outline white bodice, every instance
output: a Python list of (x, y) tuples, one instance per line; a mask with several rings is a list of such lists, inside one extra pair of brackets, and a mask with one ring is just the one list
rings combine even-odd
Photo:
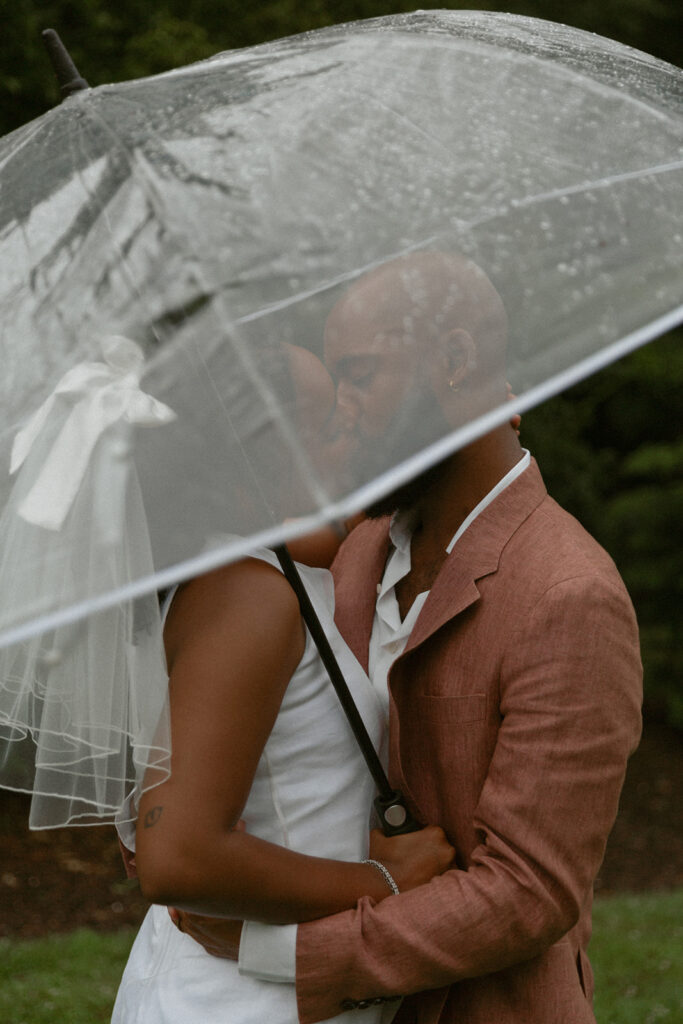
[[(338, 699), (308, 632), (304, 654), (286, 689), (278, 715), (262, 753), (242, 817), (250, 834), (310, 855), (356, 861), (367, 856), (369, 823), (374, 785)], [(146, 917), (130, 954), (111, 1024), (265, 1024), (297, 1024), (295, 986), (260, 981), (240, 975), (235, 962), (214, 958), (173, 926), (165, 908), (153, 907)], [(333, 622), (334, 600), (332, 578), (328, 571), (297, 566), (376, 749), (382, 749), (383, 716), (380, 700), (359, 664), (341, 638)], [(271, 551), (261, 550), (254, 555), (278, 568), (277, 560)], [(365, 1024), (376, 1024), (382, 1014), (364, 1011)], [(338, 1022), (355, 1019), (351, 1012), (334, 1019)]]

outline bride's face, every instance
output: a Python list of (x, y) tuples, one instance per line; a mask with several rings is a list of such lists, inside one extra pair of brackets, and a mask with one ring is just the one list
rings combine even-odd
[(286, 345), (286, 356), (292, 383), (295, 403), (294, 423), (306, 456), (321, 480), (333, 480), (343, 473), (349, 451), (350, 434), (337, 407), (335, 386), (323, 363), (309, 350), (294, 345)]

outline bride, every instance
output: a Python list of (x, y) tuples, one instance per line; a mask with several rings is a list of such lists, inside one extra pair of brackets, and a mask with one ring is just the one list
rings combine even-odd
[[(295, 1024), (297, 1015), (294, 985), (271, 983), (241, 975), (238, 963), (214, 957), (175, 925), (166, 905), (212, 916), (245, 920), (244, 942), (254, 921), (286, 926), (353, 908), (363, 896), (377, 902), (423, 883), (449, 868), (455, 854), (438, 827), (390, 839), (367, 831), (374, 785), (300, 613), (297, 602), (271, 551), (261, 550), (244, 560), (195, 579), (172, 591), (165, 611), (164, 644), (169, 683), (173, 767), (169, 778), (140, 796), (135, 834), (122, 834), (126, 847), (135, 847), (135, 863), (142, 891), (152, 904), (131, 951), (114, 1007), (113, 1024), (265, 1024)], [(332, 578), (326, 569), (299, 565), (304, 582), (374, 743), (381, 748), (384, 724), (378, 696), (334, 626)], [(334, 386), (322, 364), (310, 352), (290, 346), (286, 358), (302, 416), (300, 432), (316, 439), (316, 456), (329, 460), (334, 446)], [(317, 537), (292, 550), (296, 559), (321, 562), (330, 558), (334, 548)], [(369, 1008), (363, 1019), (371, 1024), (392, 1018), (396, 1003)], [(351, 1014), (342, 1012), (334, 1021), (352, 1020)]]

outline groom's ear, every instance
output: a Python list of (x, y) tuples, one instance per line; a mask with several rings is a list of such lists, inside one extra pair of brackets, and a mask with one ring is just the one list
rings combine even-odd
[(432, 381), (435, 393), (441, 400), (448, 399), (449, 395), (455, 397), (458, 391), (465, 387), (468, 379), (477, 368), (477, 355), (475, 343), (469, 332), (463, 328), (454, 328), (441, 336), (437, 342), (436, 356), (432, 373)]

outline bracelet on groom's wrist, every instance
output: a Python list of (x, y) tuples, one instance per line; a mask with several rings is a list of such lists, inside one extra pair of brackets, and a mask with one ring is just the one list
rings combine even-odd
[(372, 865), (379, 871), (390, 888), (393, 894), (398, 895), (400, 892), (398, 885), (384, 864), (374, 859), (364, 859), (361, 863)]

